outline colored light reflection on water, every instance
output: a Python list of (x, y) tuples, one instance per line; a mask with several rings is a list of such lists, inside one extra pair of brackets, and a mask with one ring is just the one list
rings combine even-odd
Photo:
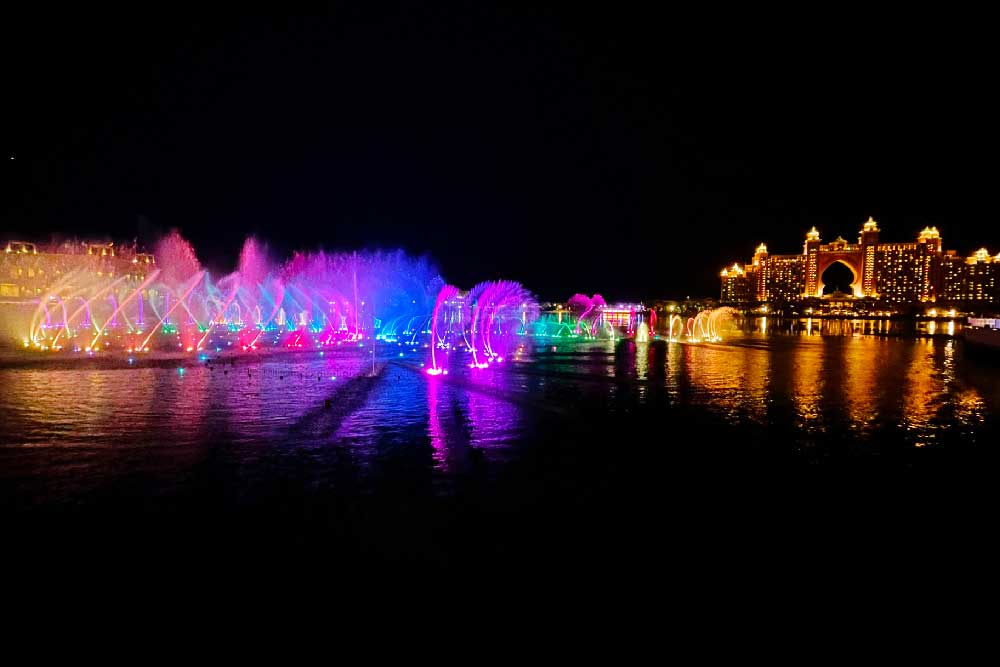
[[(717, 343), (693, 344), (625, 341), (537, 343), (528, 339), (512, 360), (480, 369), (452, 363), (450, 374), (431, 375), (414, 362), (397, 360), (396, 345), (378, 353), (379, 374), (372, 379), (369, 351), (350, 347), (330, 349), (323, 357), (310, 353), (212, 361), (187, 367), (122, 360), (121, 367), (25, 367), (0, 369), (0, 488), (29, 488), (35, 497), (64, 497), (101, 488), (119, 478), (140, 475), (152, 486), (176, 487), (207, 466), (252, 496), (255, 480), (294, 473), (319, 486), (344, 477), (360, 487), (401, 483), (430, 494), (450, 493), (456, 483), (476, 471), (496, 472), (538, 446), (538, 433), (566, 433), (579, 423), (591, 424), (594, 439), (618, 432), (644, 406), (656, 406), (658, 431), (649, 434), (656, 441), (711, 448), (714, 444), (687, 437), (692, 423), (720, 423), (736, 430), (768, 428), (776, 442), (790, 440), (807, 447), (851, 446), (863, 453), (891, 441), (918, 449), (986, 438), (1000, 409), (997, 375), (967, 360), (958, 341), (945, 338), (901, 338), (866, 335), (818, 335), (816, 321), (791, 335), (777, 334), (786, 327), (774, 320), (769, 335), (748, 332)], [(640, 456), (641, 450), (620, 450), (612, 439), (607, 442), (607, 457)]]

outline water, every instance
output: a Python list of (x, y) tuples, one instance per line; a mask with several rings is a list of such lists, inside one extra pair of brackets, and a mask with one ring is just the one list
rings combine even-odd
[(122, 521), (162, 549), (194, 539), (263, 547), (256, 540), (281, 534), (281, 543), (318, 545), (354, 559), (387, 558), (449, 564), (514, 543), (527, 553), (539, 544), (573, 545), (597, 528), (623, 531), (620, 513), (649, 518), (723, 486), (713, 479), (815, 479), (813, 469), (946, 470), (955, 463), (992, 461), (1000, 403), (998, 375), (988, 361), (968, 357), (959, 339), (930, 336), (819, 335), (773, 325), (766, 335), (756, 328), (717, 344), (690, 345), (628, 342), (526, 344), (517, 358), (481, 372), (453, 362), (449, 376), (428, 377), (420, 366), (427, 350), (382, 345), (373, 378), (367, 348), (245, 358), (151, 362), (137, 368), (121, 361), (63, 366), (8, 364), (0, 373), (0, 497), (6, 518), (33, 540), (60, 540), (86, 527), (116, 544)]

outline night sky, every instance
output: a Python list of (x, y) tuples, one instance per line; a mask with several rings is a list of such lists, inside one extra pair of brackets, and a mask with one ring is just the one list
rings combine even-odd
[(734, 15), (720, 5), (700, 16), (603, 4), (592, 11), (569, 3), (561, 9), (502, 9), (479, 3), (443, 8), (367, 3), (297, 18), (207, 13), (168, 6), (162, 13), (61, 14), (56, 10), (2, 21), (0, 229), (5, 237), (45, 239), (52, 233), (132, 240), (176, 227), (194, 243), (204, 264), (217, 271), (231, 270), (245, 234), (258, 234), (282, 254), (298, 248), (400, 247), (434, 257), (446, 279), (464, 287), (491, 278), (519, 279), (544, 299), (564, 299), (575, 292), (602, 292), (609, 300), (718, 295), (718, 270), (727, 262), (747, 260), (761, 240), (774, 252), (799, 252), (805, 230), (816, 224), (828, 241), (840, 234), (853, 241), (863, 221), (874, 214), (886, 240), (910, 241), (924, 225), (938, 225), (947, 247), (967, 253), (983, 245), (1000, 252), (1000, 231), (996, 222), (998, 114), (989, 22), (974, 17), (845, 15)]

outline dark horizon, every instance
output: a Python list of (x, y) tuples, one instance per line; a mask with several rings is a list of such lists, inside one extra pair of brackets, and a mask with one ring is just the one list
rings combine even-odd
[(923, 226), (938, 226), (946, 247), (965, 255), (982, 246), (1000, 251), (1000, 233), (992, 219), (995, 102), (987, 84), (989, 40), (975, 28), (931, 16), (902, 28), (874, 17), (730, 17), (729, 21), (668, 13), (466, 7), (431, 9), (404, 6), (331, 10), (323, 15), (281, 19), (220, 14), (31, 16), (10, 21), (3, 55), (11, 70), (3, 109), (1, 217), (5, 236), (43, 239), (54, 233), (126, 240), (178, 228), (212, 270), (231, 270), (245, 235), (257, 235), (282, 255), (298, 249), (398, 248), (431, 256), (448, 280), (463, 287), (498, 277), (519, 280), (544, 300), (564, 300), (575, 292), (601, 293), (610, 300), (718, 295), (720, 267), (748, 259), (761, 241), (774, 253), (798, 253), (806, 230), (815, 225), (826, 239), (853, 238), (869, 215), (876, 217), (886, 241), (911, 241)]

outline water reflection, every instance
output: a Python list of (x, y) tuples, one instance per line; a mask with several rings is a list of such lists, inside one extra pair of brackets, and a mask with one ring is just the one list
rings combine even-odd
[[(872, 388), (879, 386), (879, 371), (885, 347), (882, 341), (858, 337), (839, 341), (826, 337), (825, 342), (835, 341), (842, 343), (838, 346), (841, 354), (836, 357), (830, 356), (832, 363), (841, 365), (844, 371), (843, 380), (843, 391), (851, 430), (867, 430), (868, 425), (874, 420), (877, 414), (877, 405), (873, 398)], [(836, 387), (830, 386), (830, 391), (836, 391)]]
[(639, 342), (635, 344), (635, 362), (636, 378), (644, 380), (647, 378), (647, 373), (649, 366), (649, 361), (650, 348), (648, 342)]
[(469, 422), (470, 432), (469, 446), (482, 450), (490, 457), (496, 460), (503, 456), (504, 451), (512, 440), (520, 432), (518, 427), (520, 411), (512, 402), (476, 391), (466, 392), (465, 400), (466, 415)]
[(795, 412), (794, 420), (805, 433), (811, 433), (821, 428), (819, 421), (821, 417), (820, 400), (824, 385), (822, 371), (824, 360), (822, 340), (804, 341), (797, 355), (782, 355), (786, 362), (792, 364), (791, 394)]
[(945, 388), (942, 381), (943, 372), (938, 363), (935, 346), (929, 341), (920, 341), (912, 346), (910, 362), (907, 367), (906, 382), (902, 392), (903, 404), (901, 426), (916, 434), (916, 446), (928, 445), (936, 437), (932, 422), (941, 406), (940, 398)]
[(955, 433), (954, 429), (984, 424), (988, 407), (975, 383), (956, 371), (957, 344), (954, 340), (882, 338), (877, 336), (845, 335), (851, 324), (823, 324), (838, 333), (828, 336), (778, 337), (755, 334), (730, 341), (720, 346), (683, 346), (670, 356), (672, 395), (678, 402), (710, 406), (728, 420), (763, 423), (779, 432), (790, 428), (798, 439), (831, 438), (844, 430), (863, 440), (900, 439), (913, 446), (927, 446)]
[(440, 403), (441, 383), (432, 380), (427, 383), (428, 417), (428, 433), (433, 451), (433, 458), (438, 469), (446, 469), (448, 460), (447, 449), (447, 440), (440, 415), (441, 407)]
[(477, 373), (456, 367), (451, 375), (432, 378), (402, 365), (388, 364), (380, 376), (369, 379), (370, 358), (356, 353), (293, 356), (178, 366), (111, 369), (0, 369), (0, 483), (38, 485), (38, 494), (61, 497), (100, 486), (112, 477), (154, 476), (178, 485), (205, 470), (244, 486), (292, 469), (318, 487), (331, 484), (361, 488), (388, 483), (447, 492), (469, 471), (492, 471), (521, 455), (544, 419), (562, 425), (584, 419), (604, 421), (611, 431), (642, 406), (664, 407), (662, 425), (666, 438), (689, 426), (688, 407), (700, 418), (765, 430), (775, 445), (857, 447), (863, 452), (891, 446), (928, 447), (975, 441), (990, 429), (1000, 408), (1000, 383), (995, 372), (966, 358), (960, 342), (945, 335), (946, 324), (922, 337), (889, 335), (897, 323), (806, 319), (794, 325), (762, 319), (750, 332), (711, 344), (609, 342), (552, 344), (524, 352), (523, 361)]
[(746, 342), (742, 344), (704, 346), (700, 345), (683, 345), (682, 364), (673, 370), (685, 374), (693, 390), (688, 400), (707, 401), (722, 408), (728, 417), (736, 420), (747, 418), (762, 422), (766, 412), (770, 374), (771, 357), (766, 350)]

